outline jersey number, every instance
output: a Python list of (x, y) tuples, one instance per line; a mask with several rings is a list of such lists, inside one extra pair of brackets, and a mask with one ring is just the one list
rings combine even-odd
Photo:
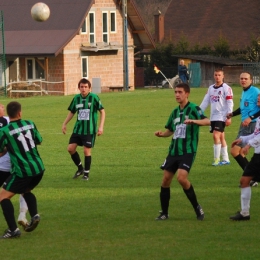
[(35, 147), (35, 143), (34, 142), (30, 131), (26, 131), (28, 132), (24, 135), (23, 133), (20, 133), (19, 137), (18, 135), (18, 140), (22, 143), (23, 147), (26, 152), (29, 151), (29, 146), (28, 148), (27, 140), (29, 141), (31, 148), (34, 148)]

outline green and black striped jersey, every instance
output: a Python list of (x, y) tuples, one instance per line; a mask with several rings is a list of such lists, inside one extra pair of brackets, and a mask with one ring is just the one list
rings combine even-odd
[(76, 95), (75, 96), (72, 101), (68, 108), (68, 110), (72, 112), (74, 115), (77, 111), (77, 120), (74, 127), (73, 132), (73, 133), (81, 135), (94, 134), (96, 134), (98, 129), (97, 128), (98, 111), (104, 109), (99, 98), (96, 94), (92, 93), (89, 93), (86, 97), (82, 97), (81, 93)]
[(6, 126), (1, 129), (0, 134), (0, 152), (3, 152), (5, 147), (6, 147), (11, 159), (11, 173), (16, 175), (22, 178), (28, 176), (33, 176), (43, 172), (44, 170), (44, 166), (37, 149), (37, 145), (42, 142), (42, 138), (35, 125), (32, 121), (28, 120), (23, 120), (21, 119), (16, 121), (12, 121)]
[(199, 136), (199, 125), (195, 124), (189, 124), (187, 125), (183, 123), (186, 119), (193, 119), (198, 120), (206, 118), (203, 113), (199, 106), (193, 103), (188, 102), (184, 109), (180, 109), (180, 106), (174, 109), (171, 114), (165, 127), (174, 133), (169, 149), (169, 154), (173, 156), (176, 155), (182, 155), (192, 153), (196, 153), (198, 144)]

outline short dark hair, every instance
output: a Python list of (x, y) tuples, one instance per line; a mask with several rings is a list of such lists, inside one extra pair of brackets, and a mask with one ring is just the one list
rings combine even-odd
[(215, 68), (214, 72), (220, 72), (224, 73), (223, 69), (221, 68)]
[(253, 76), (252, 73), (247, 71), (244, 71), (240, 73), (241, 76), (242, 73), (246, 73), (249, 74), (251, 80), (252, 78), (253, 80)]
[(186, 83), (181, 83), (177, 84), (174, 88), (183, 88), (186, 93), (190, 93), (190, 86)]
[(91, 84), (89, 80), (85, 78), (82, 78), (78, 83), (78, 88), (80, 88), (80, 84), (83, 83), (84, 84), (88, 84), (89, 88), (91, 88)]
[(7, 113), (10, 118), (15, 118), (17, 115), (21, 110), (21, 104), (19, 102), (13, 101), (9, 103), (8, 102), (7, 108), (6, 106)]

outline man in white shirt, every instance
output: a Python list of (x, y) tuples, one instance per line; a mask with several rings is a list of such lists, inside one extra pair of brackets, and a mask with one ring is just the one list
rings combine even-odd
[[(224, 83), (224, 73), (222, 69), (215, 69), (214, 74), (215, 84), (209, 86), (208, 90), (201, 104), (200, 103), (200, 107), (204, 112), (210, 104), (210, 119), (211, 123), (210, 132), (213, 133), (214, 147), (214, 161), (212, 164), (213, 166), (226, 165), (230, 164), (230, 163), (224, 131), (225, 127), (231, 124), (231, 119), (227, 119), (226, 115), (233, 111), (233, 92), (230, 86)], [(222, 155), (222, 160), (219, 159)]]
[[(254, 133), (245, 136), (241, 136), (232, 143), (232, 148), (236, 145), (240, 144), (244, 145), (241, 151), (245, 157), (248, 153), (250, 148), (253, 147), (255, 150), (253, 156), (250, 161), (246, 166), (242, 175), (240, 179), (241, 197), (241, 211), (236, 213), (235, 215), (230, 217), (231, 220), (239, 221), (244, 220), (250, 220), (250, 213), (249, 213), (251, 197), (251, 188), (250, 183), (253, 178), (259, 179), (260, 175), (260, 118), (259, 116), (256, 122)], [(257, 100), (257, 105), (260, 106), (260, 93)]]

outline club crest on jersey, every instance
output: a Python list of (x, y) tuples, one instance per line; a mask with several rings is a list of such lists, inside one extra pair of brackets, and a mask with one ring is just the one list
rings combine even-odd
[(248, 107), (249, 103), (250, 102), (244, 102), (244, 106), (247, 107)]
[(88, 103), (88, 108), (92, 107), (91, 106), (91, 102)]

